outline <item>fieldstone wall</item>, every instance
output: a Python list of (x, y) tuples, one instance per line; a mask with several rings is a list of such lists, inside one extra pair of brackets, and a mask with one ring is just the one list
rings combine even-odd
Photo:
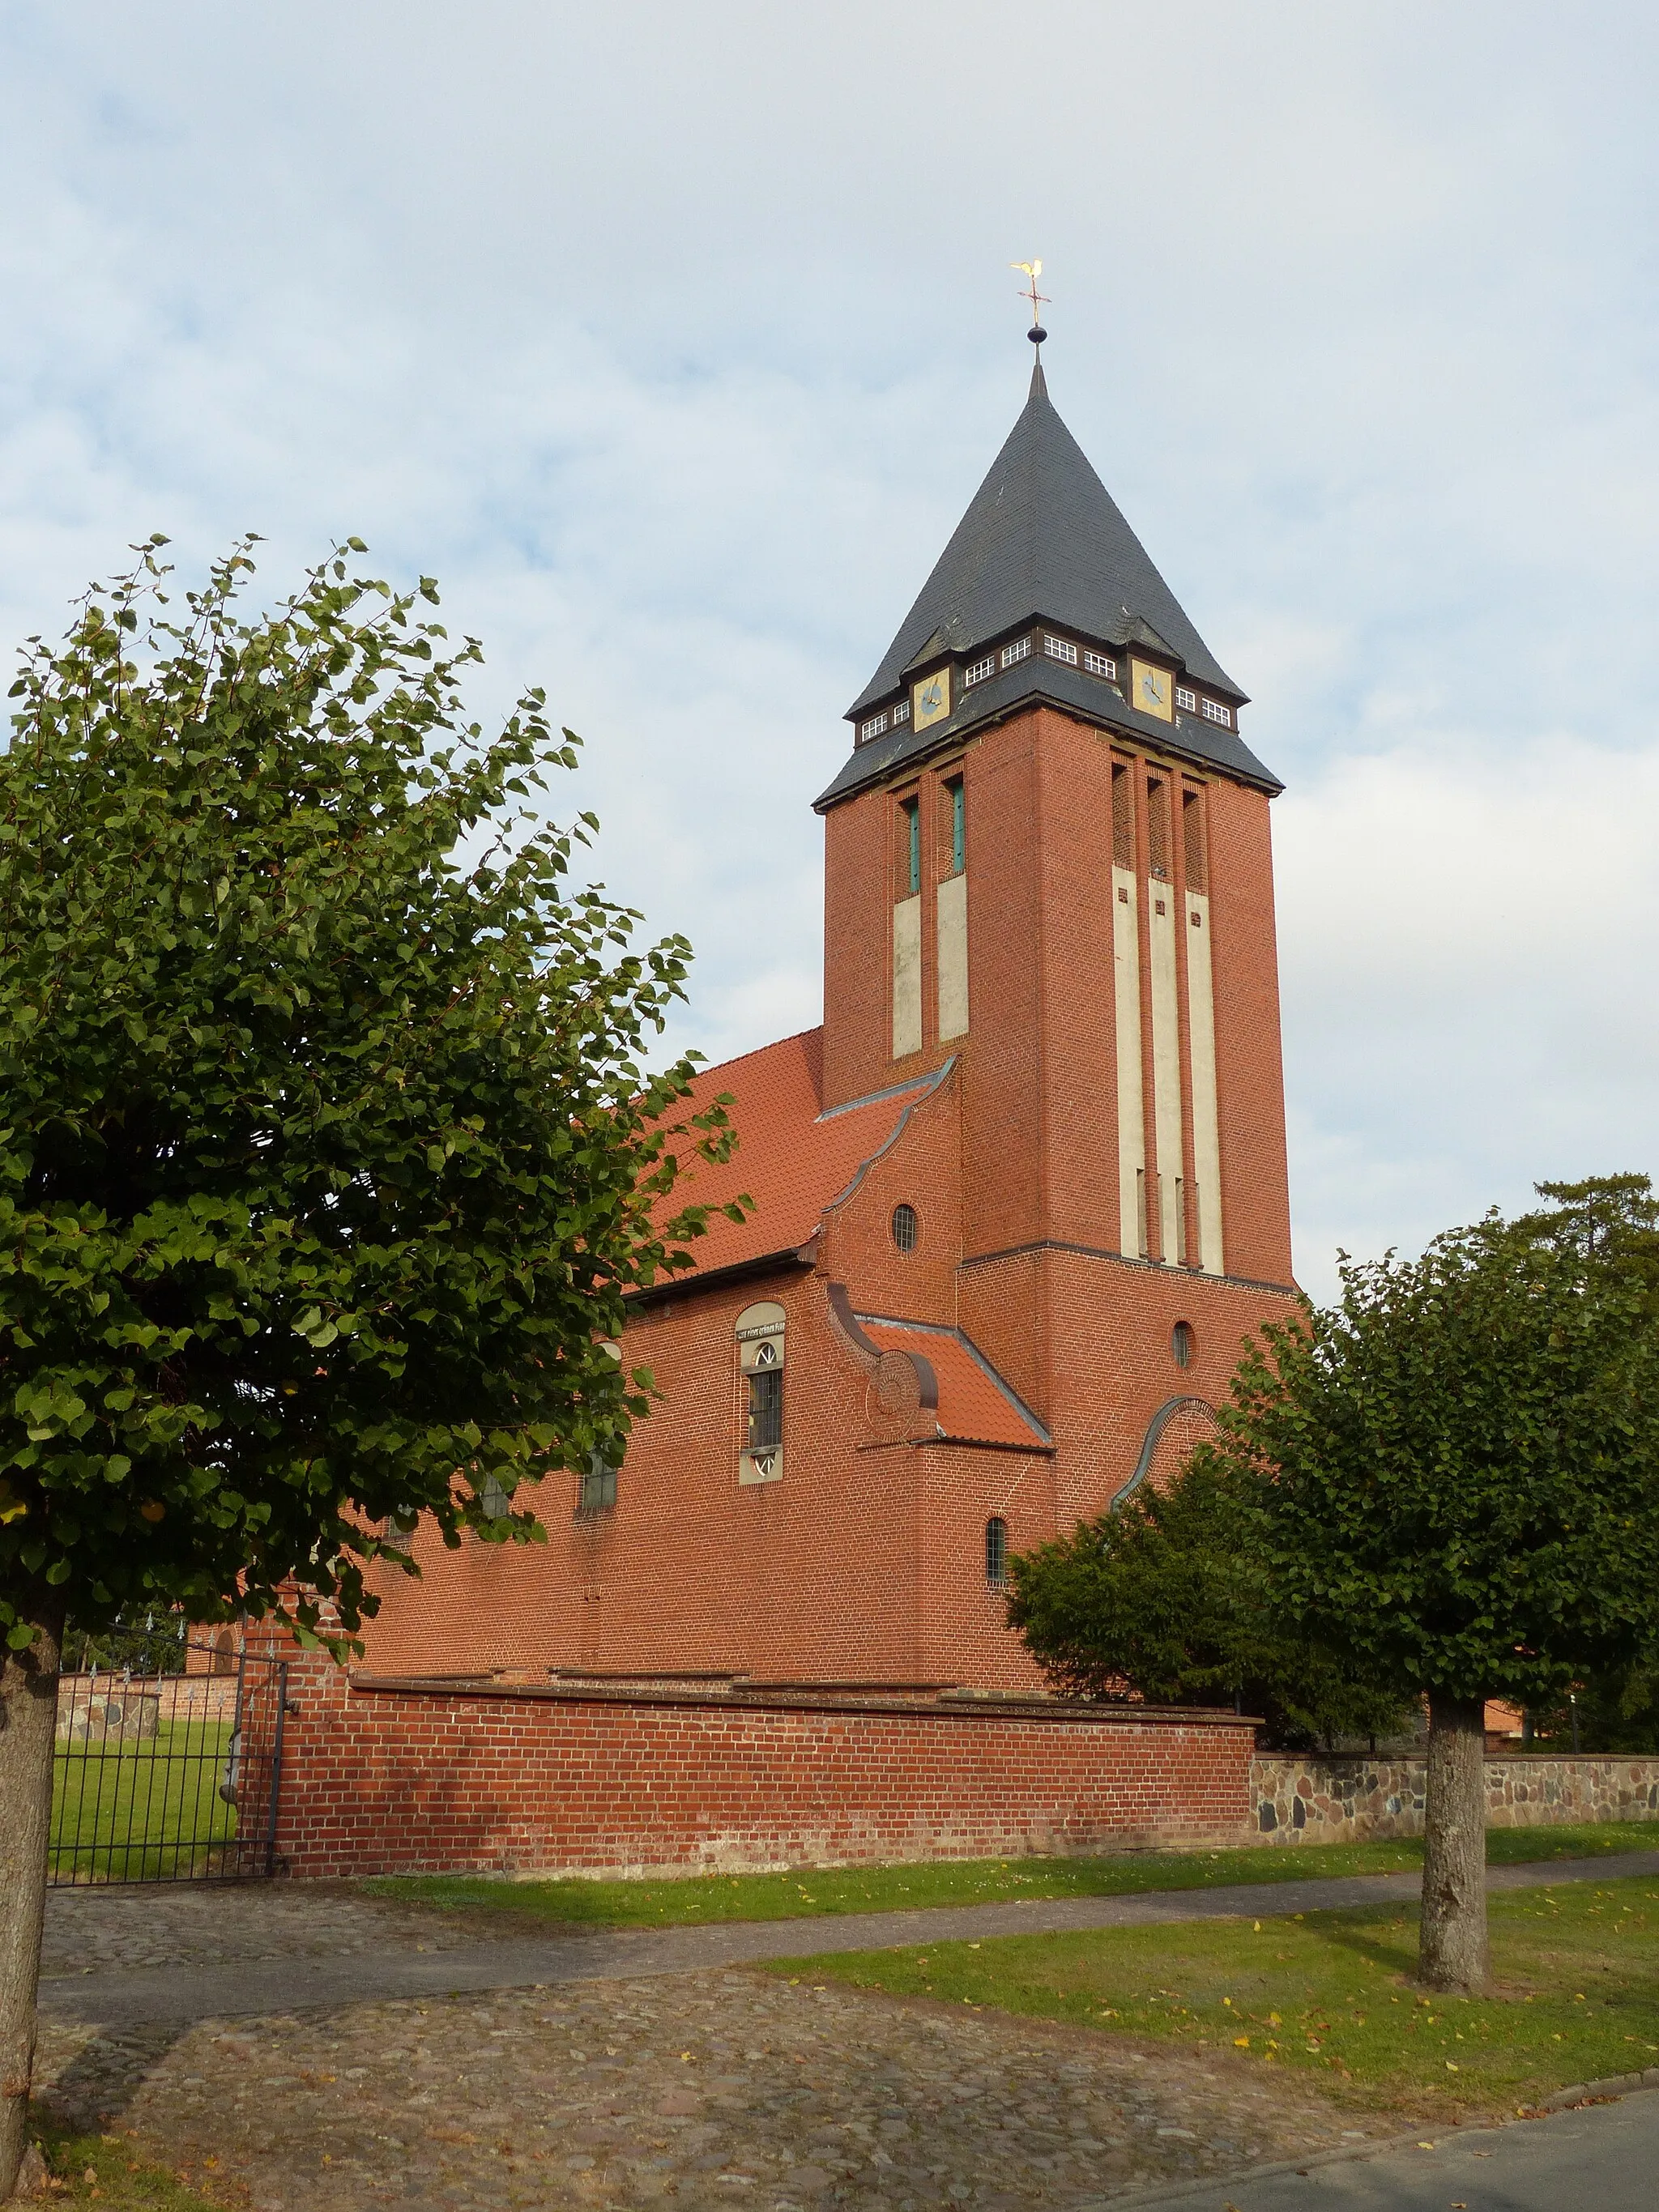
[[(1257, 1840), (1278, 1842), (1345, 1842), (1419, 1835), (1423, 1828), (1425, 1763), (1421, 1754), (1389, 1757), (1258, 1755), (1252, 1766), (1253, 1826)], [(1498, 1757), (1486, 1760), (1488, 1825), (1501, 1826), (1659, 1819), (1659, 1757)]]

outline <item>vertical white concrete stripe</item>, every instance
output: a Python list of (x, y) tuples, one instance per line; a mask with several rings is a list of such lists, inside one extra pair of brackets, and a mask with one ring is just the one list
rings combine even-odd
[(1217, 1276), (1224, 1273), (1210, 913), (1206, 895), (1189, 890), (1186, 902), (1188, 912), (1187, 944), (1189, 1043), (1194, 1153), (1200, 1267)]
[(919, 895), (896, 903), (893, 915), (893, 1055), (896, 1060), (921, 1050), (922, 1042), (921, 898)]
[(1141, 1175), (1146, 1164), (1142, 1068), (1142, 1009), (1137, 880), (1133, 871), (1115, 866), (1112, 872), (1112, 894), (1120, 1198), (1120, 1251), (1135, 1256), (1143, 1250)]
[(1154, 877), (1148, 884), (1154, 1110), (1157, 1149), (1160, 1255), (1166, 1263), (1176, 1262), (1181, 1243), (1178, 1224), (1183, 1152), (1176, 947), (1176, 903), (1172, 885)]
[(942, 1041), (965, 1035), (969, 1030), (967, 878), (964, 872), (943, 879), (937, 887), (937, 956), (938, 1035)]

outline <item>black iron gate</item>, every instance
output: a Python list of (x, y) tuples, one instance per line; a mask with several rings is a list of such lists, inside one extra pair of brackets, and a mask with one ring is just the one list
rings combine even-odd
[(258, 1654), (228, 1650), (222, 1645), (191, 1644), (190, 1657), (201, 1671), (155, 1674), (93, 1669), (61, 1677), (56, 1736), (49, 1881), (52, 1885), (248, 1879), (276, 1872), (276, 1824), (287, 1700), (287, 1662)]

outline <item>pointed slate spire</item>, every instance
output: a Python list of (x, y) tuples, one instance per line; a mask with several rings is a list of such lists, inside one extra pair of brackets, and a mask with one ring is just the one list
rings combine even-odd
[(1246, 696), (1217, 663), (1049, 400), (1039, 353), (1024, 409), (872, 678), (848, 713), (851, 718), (895, 692), (916, 661), (945, 650), (963, 653), (1037, 617), (1110, 642), (1161, 641), (1198, 681), (1240, 702)]

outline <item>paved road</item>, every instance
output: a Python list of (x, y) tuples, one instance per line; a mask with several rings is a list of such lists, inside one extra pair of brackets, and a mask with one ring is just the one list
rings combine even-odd
[(1412, 2145), (1382, 2154), (1310, 2163), (1305, 2167), (1130, 2197), (1124, 2207), (1164, 2208), (1164, 2212), (1446, 2212), (1449, 2206), (1473, 2212), (1653, 2212), (1659, 2203), (1659, 2091), (1645, 2090), (1610, 2103), (1564, 2112), (1543, 2120), (1497, 2129), (1464, 2130), (1435, 2141), (1428, 2150)]
[[(265, 2014), (382, 2000), (735, 1967), (793, 1955), (874, 1949), (945, 1941), (1243, 1917), (1267, 1918), (1318, 1910), (1416, 1902), (1421, 1876), (1412, 1873), (1235, 1886), (1206, 1891), (1151, 1893), (1125, 1897), (1075, 1898), (659, 1930), (580, 1931), (511, 1936), (426, 1954), (406, 1948), (355, 1955), (254, 1960), (209, 1966), (179, 1966), (49, 1978), (40, 1984), (40, 2008), (49, 2017), (182, 2027), (203, 2019)], [(1659, 1850), (1491, 1869), (1489, 1881), (1495, 1891), (1659, 1873)], [(1659, 2182), (1648, 2211), (1659, 2204)]]

